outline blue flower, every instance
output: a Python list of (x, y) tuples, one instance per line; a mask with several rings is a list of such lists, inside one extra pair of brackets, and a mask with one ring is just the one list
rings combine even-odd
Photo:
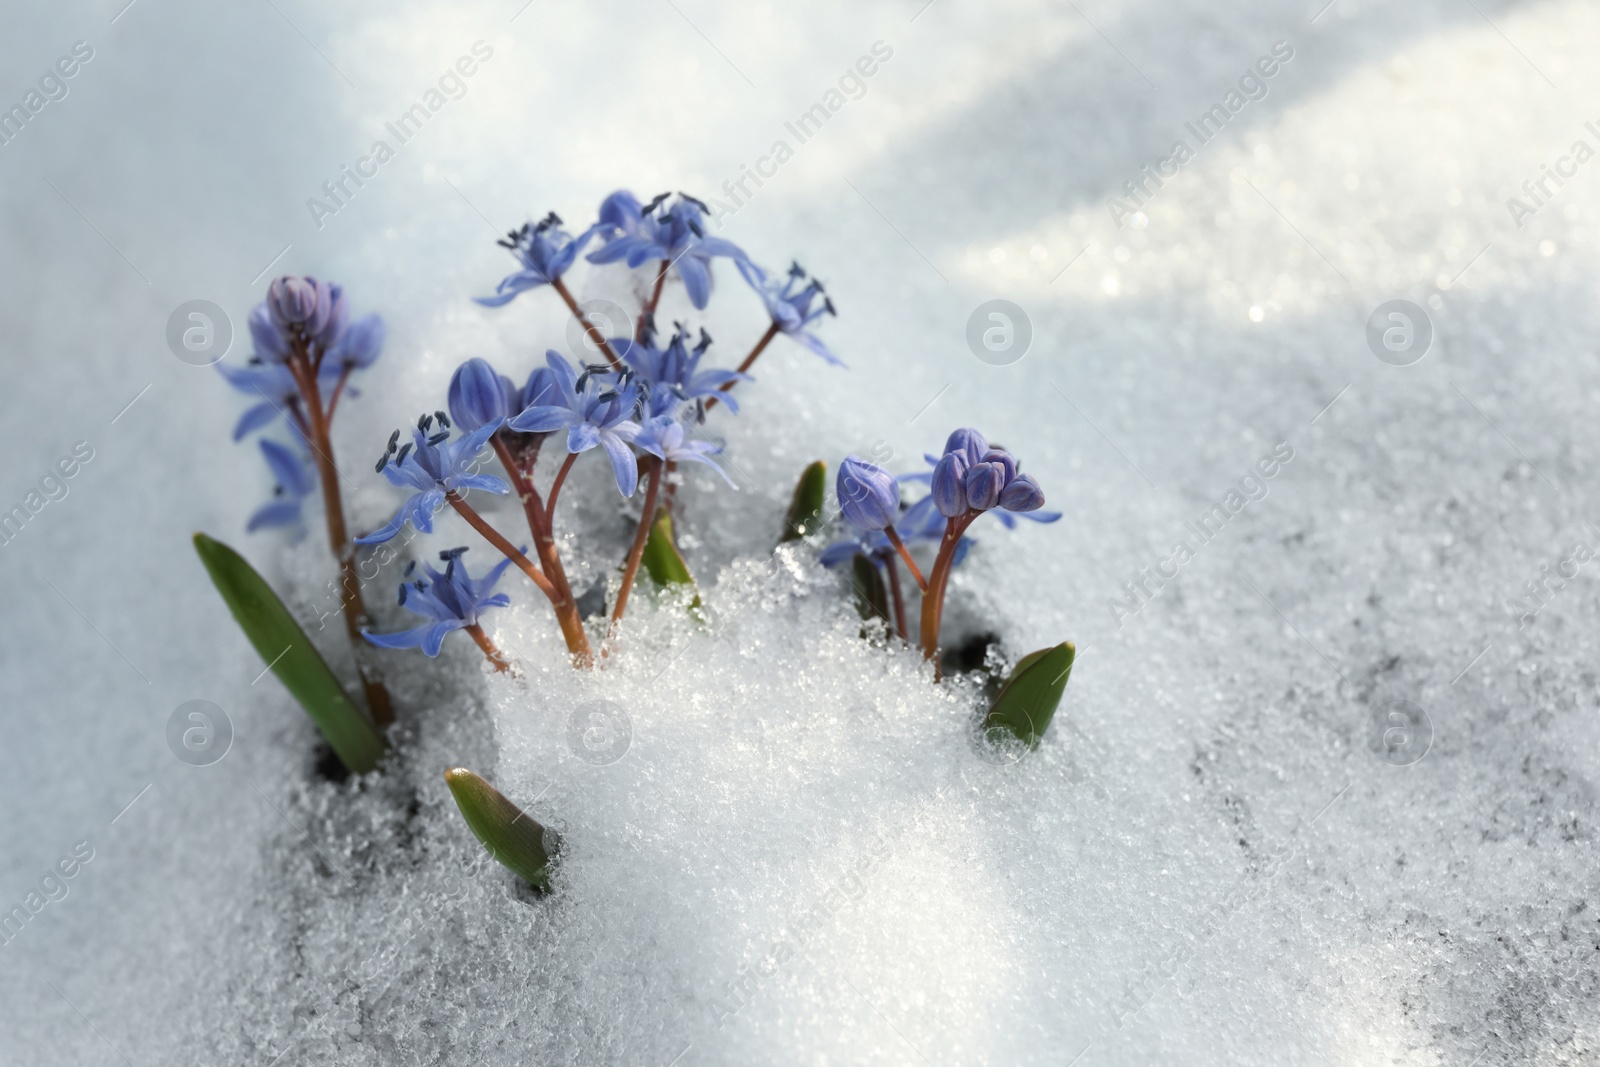
[(785, 280), (781, 282), (747, 259), (739, 258), (735, 263), (747, 282), (761, 298), (774, 324), (779, 330), (831, 364), (843, 367), (844, 363), (818, 338), (806, 328), (824, 315), (837, 315), (820, 282), (813, 278), (802, 287), (806, 274), (797, 263), (792, 264)]
[(347, 309), (342, 286), (310, 277), (281, 276), (270, 284), (265, 304), (272, 322), (286, 338), (297, 337), (326, 351), (338, 340), (345, 328)]
[(318, 482), (307, 458), (270, 439), (260, 439), (259, 445), (275, 480), (274, 499), (256, 510), (248, 520), (247, 531), (252, 532), (260, 528), (276, 526), (296, 526), (294, 538), (298, 542), (304, 535), (303, 502), (315, 489)]
[[(293, 429), (304, 439), (306, 432), (301, 411), (299, 391), (292, 374), (285, 364), (252, 361), (238, 368), (222, 363), (217, 364), (218, 370), (233, 387), (243, 393), (257, 398), (260, 402), (247, 409), (238, 420), (232, 434), (233, 440), (238, 441), (251, 432), (268, 424), (281, 414), (286, 417)], [(338, 378), (338, 369), (325, 363), (319, 374), (319, 386), (329, 389)]]
[(697, 462), (711, 467), (737, 492), (737, 487), (722, 468), (708, 457), (722, 452), (721, 446), (703, 440), (685, 441), (686, 434), (684, 424), (678, 419), (667, 415), (647, 420), (632, 442), (640, 449), (666, 461), (681, 462)]
[[(439, 557), (448, 564), (443, 574), (425, 564), (426, 579), (417, 579), (399, 586), (398, 601), (410, 611), (431, 621), (410, 629), (388, 634), (376, 634), (368, 630), (362, 631), (368, 641), (381, 647), (399, 649), (419, 647), (430, 657), (438, 656), (445, 638), (450, 632), (477, 624), (487, 608), (508, 606), (510, 601), (506, 593), (490, 593), (511, 562), (509, 558), (502, 559), (481, 579), (473, 580), (459, 558), (467, 549), (463, 547), (441, 552)], [(415, 568), (414, 560), (405, 570), (408, 577)]]
[(267, 364), (283, 363), (289, 358), (290, 350), (287, 338), (275, 321), (266, 301), (256, 305), (248, 315), (247, 323), (254, 346), (256, 359)]
[(1007, 529), (1015, 527), (1014, 513), (1043, 524), (1061, 519), (1061, 513), (1041, 511), (1046, 499), (1033, 476), (1020, 473), (1018, 460), (1008, 451), (990, 446), (982, 434), (972, 428), (962, 428), (952, 433), (947, 440), (944, 455), (924, 457), (935, 466), (932, 473), (906, 475), (907, 480), (930, 482), (931, 498), (941, 514), (949, 518), (956, 518), (969, 513), (992, 511)]
[(618, 488), (624, 497), (631, 496), (637, 487), (637, 461), (629, 446), (641, 428), (633, 419), (640, 402), (640, 385), (600, 370), (585, 370), (580, 379), (565, 358), (552, 350), (547, 353), (547, 363), (553, 377), (555, 396), (549, 402), (528, 407), (509, 421), (509, 427), (523, 433), (547, 433), (566, 428), (568, 453), (577, 454), (601, 445), (610, 459)]
[(497, 477), (475, 473), (475, 459), (501, 424), (498, 420), (483, 425), (456, 441), (450, 441), (448, 429), (429, 434), (433, 416), (423, 416), (414, 432), (414, 444), (407, 444), (394, 453), (398, 432), (390, 438), (389, 449), (379, 461), (378, 468), (393, 485), (414, 490), (413, 494), (402, 504), (388, 524), (367, 536), (354, 539), (356, 544), (374, 544), (390, 540), (409, 522), (424, 534), (432, 531), (432, 514), (444, 505), (447, 491), (482, 489), (499, 494), (509, 493), (509, 486)]
[[(927, 482), (933, 491), (928, 498), (943, 516), (956, 519), (970, 510), (989, 510), (1007, 530), (1015, 530), (1019, 515), (1034, 523), (1052, 523), (1061, 518), (1061, 512), (1045, 512), (1045, 495), (1032, 475), (1019, 474), (1016, 458), (1001, 448), (991, 448), (979, 430), (961, 429), (951, 433), (943, 456), (922, 456), (934, 466), (931, 472), (901, 475), (903, 482)], [(981, 483), (976, 483), (986, 502), (996, 479), (1002, 487), (988, 507), (976, 507), (968, 487), (973, 470), (980, 468)]]
[(490, 307), (502, 306), (524, 291), (554, 282), (569, 269), (584, 246), (595, 234), (597, 227), (591, 227), (574, 238), (563, 229), (561, 219), (552, 212), (537, 224), (526, 224), (496, 243), (509, 249), (523, 265), (523, 269), (506, 276), (498, 285), (495, 296), (474, 298), (479, 304)]
[(680, 325), (665, 350), (660, 350), (643, 343), (623, 338), (611, 339), (610, 346), (653, 394), (656, 386), (667, 386), (679, 398), (686, 401), (715, 395), (735, 413), (738, 409), (732, 397), (720, 391), (724, 384), (747, 379), (747, 375), (724, 369), (699, 370), (700, 361), (711, 343), (709, 335), (702, 329), (699, 341), (691, 351), (687, 346), (686, 335)]
[(331, 362), (341, 368), (364, 369), (371, 366), (379, 356), (386, 336), (386, 327), (381, 317), (376, 314), (368, 314), (350, 324), (331, 347), (324, 361), (324, 366)]
[(512, 409), (513, 398), (519, 395), (510, 379), (500, 374), (483, 358), (474, 357), (461, 364), (454, 372), (447, 391), (447, 406), (451, 418), (460, 430), (471, 432), (490, 422), (504, 421), (521, 408)]
[(603, 231), (607, 243), (587, 257), (591, 263), (606, 264), (624, 260), (631, 269), (647, 262), (665, 260), (677, 270), (696, 309), (706, 308), (711, 284), (710, 261), (716, 257), (744, 259), (744, 252), (727, 240), (706, 235), (704, 225), (705, 204), (680, 192), (678, 200), (666, 208), (661, 207), (671, 194), (662, 194), (641, 208), (630, 192), (620, 191), (609, 196), (602, 206), (602, 221), (596, 228)]
[(844, 518), (852, 525), (866, 531), (879, 531), (895, 522), (900, 510), (900, 500), (898, 483), (895, 477), (884, 469), (854, 456), (849, 456), (841, 463), (836, 484), (836, 493)]
[[(927, 497), (905, 511), (895, 523), (895, 530), (907, 546), (920, 542), (938, 544), (943, 537), (947, 520), (934, 508), (932, 497)], [(856, 536), (830, 544), (819, 554), (819, 561), (826, 567), (834, 567), (848, 562), (857, 554), (864, 554), (878, 562), (896, 553), (883, 531), (862, 534), (858, 532)], [(951, 566), (959, 565), (966, 557), (974, 540), (963, 535), (960, 539)]]

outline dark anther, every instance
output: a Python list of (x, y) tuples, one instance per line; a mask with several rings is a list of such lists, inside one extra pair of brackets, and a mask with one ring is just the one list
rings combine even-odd
[(414, 571), (417, 564), (417, 560), (411, 560), (407, 565), (403, 572), (403, 577), (409, 577)]
[(391, 454), (395, 452), (400, 434), (400, 430), (396, 429), (391, 435), (387, 443), (386, 452)]
[(375, 467), (375, 473), (381, 473), (389, 462), (390, 456), (386, 451), (380, 458)]
[(425, 413), (418, 420), (416, 424), (417, 429), (425, 433), (428, 431), (431, 425), (431, 417)]
[(408, 442), (401, 446), (395, 460), (397, 466), (403, 463), (412, 446), (412, 442)]
[(458, 557), (468, 550), (466, 545), (454, 548), (440, 551), (438, 555), (440, 560), (448, 562)]
[(427, 441), (430, 446), (434, 446), (448, 439), (449, 435), (449, 431), (441, 431), (430, 436)]
[(435, 411), (434, 415), (441, 427), (449, 428), (452, 424), (444, 411)]
[(408, 586), (404, 584), (401, 584), (398, 589), (398, 604), (403, 606), (405, 603), (407, 594)]

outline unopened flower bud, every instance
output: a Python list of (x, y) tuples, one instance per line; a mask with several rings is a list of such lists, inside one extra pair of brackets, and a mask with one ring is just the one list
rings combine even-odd
[(968, 468), (964, 453), (957, 451), (947, 453), (939, 461), (932, 476), (932, 494), (935, 506), (945, 518), (954, 518), (964, 514), (969, 509), (965, 489), (965, 480)]
[(308, 321), (317, 310), (318, 298), (315, 280), (293, 276), (282, 276), (271, 283), (267, 298), (267, 304), (274, 320), (280, 327), (299, 327)]
[(985, 452), (989, 451), (989, 446), (984, 436), (973, 428), (960, 428), (950, 434), (943, 451), (947, 454), (954, 452), (962, 453), (969, 468), (983, 461)]
[(1034, 511), (1044, 506), (1045, 499), (1041, 489), (1036, 481), (1031, 475), (1021, 474), (1009, 483), (1000, 494), (1000, 506), (1007, 511), (1020, 512)]
[(1002, 464), (995, 462), (981, 462), (969, 468), (965, 480), (965, 490), (969, 507), (975, 510), (984, 511), (990, 510), (998, 503), (1001, 492), (1005, 485), (1005, 469)]
[(837, 480), (837, 495), (844, 518), (854, 526), (867, 531), (881, 530), (893, 523), (899, 513), (899, 491), (897, 479), (884, 469), (851, 455), (841, 463)]
[(486, 360), (474, 357), (466, 361), (456, 369), (449, 384), (447, 397), (450, 416), (463, 431), (469, 433), (491, 422), (504, 419), (515, 413), (510, 410), (510, 392), (507, 380), (496, 372)]

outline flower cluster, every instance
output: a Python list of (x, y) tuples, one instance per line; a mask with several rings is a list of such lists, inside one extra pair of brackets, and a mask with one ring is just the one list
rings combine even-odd
[(263, 438), (261, 448), (275, 480), (274, 498), (251, 517), (249, 529), (286, 525), (302, 536), (304, 525), (301, 503), (316, 487), (317, 470), (313, 458), (342, 394), (359, 395), (347, 384), (352, 372), (370, 367), (380, 355), (385, 337), (384, 321), (373, 313), (351, 322), (342, 286), (308, 277), (283, 276), (270, 283), (267, 298), (253, 308), (247, 318), (254, 354), (242, 368), (218, 363), (218, 369), (233, 388), (258, 400), (239, 417), (232, 435), (236, 441), (281, 419), (292, 432), (289, 446)]
[[(974, 520), (992, 512), (1007, 529), (1014, 528), (1016, 515), (1045, 524), (1061, 519), (1061, 513), (1042, 511), (1045, 499), (1036, 479), (1020, 472), (1020, 461), (1003, 448), (991, 446), (978, 430), (963, 427), (950, 434), (941, 456), (925, 456), (934, 470), (897, 477), (883, 468), (852, 455), (840, 467), (836, 488), (841, 515), (857, 533), (824, 549), (820, 558), (826, 566), (840, 566), (861, 555), (888, 574), (895, 593), (893, 624), (903, 638), (908, 636), (905, 611), (899, 595), (896, 556), (904, 561), (924, 593), (920, 640), (930, 659), (936, 651), (945, 587), (952, 569), (965, 559), (973, 542), (964, 533)], [(908, 546), (921, 542), (939, 545), (929, 576), (925, 579)], [(902, 500), (901, 481), (930, 483), (930, 494), (908, 507)]]
[[(257, 401), (241, 415), (232, 433), (235, 441), (280, 421), (291, 431), (288, 445), (263, 437), (259, 446), (275, 480), (274, 497), (252, 514), (247, 528), (290, 527), (297, 539), (305, 532), (304, 503), (321, 484), (330, 546), (338, 560), (337, 605), (352, 643), (359, 647), (366, 611), (344, 515), (330, 428), (343, 394), (358, 395), (350, 383), (353, 374), (371, 367), (380, 356), (385, 338), (384, 322), (374, 313), (352, 321), (342, 285), (311, 277), (282, 276), (270, 283), (266, 297), (246, 317), (254, 352), (244, 367), (217, 364), (229, 384)], [(373, 721), (381, 727), (392, 719), (387, 692), (358, 654), (357, 665)]]
[[(260, 446), (277, 483), (273, 500), (252, 515), (249, 528), (303, 524), (304, 503), (324, 478), (330, 539), (350, 591), (352, 631), (383, 647), (418, 647), (435, 656), (448, 632), (467, 630), (498, 669), (508, 664), (477, 624), (484, 610), (507, 602), (492, 586), (514, 564), (549, 599), (575, 663), (592, 664), (588, 628), (567, 581), (554, 521), (560, 493), (580, 455), (599, 451), (621, 497), (631, 500), (644, 488), (635, 533), (613, 600), (608, 636), (620, 622), (648, 538), (671, 535), (672, 524), (657, 524), (658, 509), (677, 507), (675, 469), (692, 464), (707, 467), (735, 489), (704, 426), (718, 403), (737, 416), (734, 387), (752, 380), (751, 367), (776, 336), (789, 338), (830, 364), (844, 365), (814, 329), (837, 310), (822, 284), (796, 264), (780, 275), (766, 271), (733, 243), (706, 232), (706, 204), (684, 193), (659, 195), (646, 202), (621, 189), (604, 198), (592, 223), (571, 232), (554, 211), (500, 240), (518, 264), (479, 305), (500, 308), (525, 293), (547, 287), (562, 297), (605, 362), (584, 364), (549, 349), (520, 385), (483, 357), (467, 357), (453, 372), (440, 409), (420, 416), (403, 445), (399, 429), (390, 435), (374, 469), (407, 494), (386, 524), (360, 537), (347, 534), (334, 476), (329, 425), (352, 372), (372, 366), (384, 343), (383, 321), (372, 315), (351, 322), (343, 287), (317, 278), (279, 277), (248, 319), (256, 353), (247, 366), (223, 369), (232, 385), (261, 399), (238, 420), (236, 439), (281, 418), (297, 433), (290, 445), (264, 440)], [(856, 456), (846, 458), (838, 471), (837, 502), (854, 536), (822, 550), (821, 561), (832, 567), (864, 555), (895, 588), (895, 625), (906, 634), (898, 568), (902, 562), (924, 592), (921, 642), (931, 658), (936, 648), (945, 583), (974, 543), (964, 532), (981, 515), (993, 512), (1008, 529), (1019, 516), (1050, 523), (1040, 486), (1012, 454), (970, 429), (959, 429), (926, 471), (898, 477)], [(478, 583), (459, 562), (460, 549), (442, 555), (447, 567), (401, 585), (401, 604), (431, 620), (425, 625), (385, 636), (364, 625), (358, 582), (348, 580), (356, 546), (390, 542), (408, 525), (426, 535), (443, 509), (453, 509), (506, 558)], [(676, 279), (690, 308), (707, 308), (718, 259), (730, 260), (767, 312), (768, 327), (734, 368), (712, 365), (713, 339), (704, 327), (681, 321), (658, 333), (655, 320), (669, 280)], [(606, 336), (582, 318), (565, 279), (581, 257), (599, 269), (630, 269), (640, 303), (632, 336)], [(479, 513), (468, 497), (475, 491), (515, 496), (525, 513), (533, 544), (519, 549)], [(910, 503), (902, 499), (902, 482), (928, 484), (928, 495)], [(911, 548), (936, 546), (927, 579)], [(483, 469), (497, 461), (504, 475)]]
[[(668, 471), (692, 463), (707, 467), (737, 488), (714, 458), (722, 448), (701, 429), (718, 402), (739, 413), (731, 392), (775, 335), (781, 333), (833, 364), (840, 362), (813, 331), (818, 319), (835, 311), (820, 284), (795, 267), (777, 284), (736, 245), (706, 233), (705, 204), (685, 194), (663, 194), (643, 204), (630, 192), (621, 189), (604, 199), (593, 223), (573, 234), (554, 212), (499, 241), (519, 263), (479, 305), (501, 308), (522, 293), (548, 286), (579, 314), (565, 278), (590, 245), (587, 261), (602, 268), (615, 264), (642, 271), (641, 307), (634, 336), (605, 337), (585, 323), (606, 363), (578, 364), (552, 349), (520, 387), (483, 357), (468, 358), (455, 369), (446, 392), (445, 408), (419, 419), (409, 442), (401, 447), (399, 430), (392, 435), (375, 469), (409, 493), (389, 522), (354, 542), (365, 546), (393, 539), (406, 525), (431, 533), (434, 514), (450, 506), (497, 547), (549, 597), (574, 659), (591, 663), (587, 634), (567, 581), (554, 531), (554, 515), (561, 490), (578, 455), (603, 452), (620, 496), (631, 499), (646, 485), (639, 523), (612, 613), (613, 627), (621, 617)], [(731, 259), (766, 308), (771, 325), (736, 370), (709, 366), (712, 338), (706, 330), (676, 323), (664, 343), (659, 341), (654, 318), (670, 276), (677, 278), (692, 309), (708, 306), (716, 259)], [(259, 325), (280, 331), (285, 344), (316, 344), (343, 301), (339, 288), (309, 281), (271, 293)], [(502, 495), (514, 490), (526, 513), (535, 555), (515, 548), (466, 499), (474, 488)], [(549, 483), (541, 487), (537, 462), (547, 446), (562, 457)], [(505, 478), (481, 472), (485, 449), (491, 448), (505, 470)]]

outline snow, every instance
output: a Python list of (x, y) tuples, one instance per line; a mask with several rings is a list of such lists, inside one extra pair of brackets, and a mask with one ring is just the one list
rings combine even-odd
[[(1594, 567), (1585, 565), (1523, 626), (1506, 603), (1600, 537), (1583, 472), (1595, 466), (1596, 176), (1587, 162), (1520, 229), (1505, 203), (1590, 133), (1600, 15), (1580, 3), (1200, 3), (767, 5), (212, 5), (121, 1), (10, 11), (0, 101), (14, 101), (80, 39), (95, 53), (1, 155), (12, 468), (0, 504), (18, 503), (82, 440), (94, 456), (2, 551), (9, 593), (0, 681), (13, 732), (0, 753), (0, 906), (55, 894), (0, 952), (0, 1061), (24, 1063), (404, 1063), (1581, 1064), (1600, 1056)], [(567, 334), (563, 309), (543, 292), (491, 313), (470, 304), (508, 269), (490, 235), (553, 209), (579, 221), (616, 185), (716, 195), (881, 40), (893, 58), (728, 221), (725, 233), (772, 267), (795, 257), (826, 280), (842, 314), (824, 330), (849, 372), (781, 342), (762, 360), (739, 417), (715, 416), (739, 491), (687, 472), (682, 541), (708, 613), (697, 623), (670, 596), (640, 595), (606, 671), (572, 673), (547, 610), (523, 584), (490, 629), (523, 674), (490, 678), (471, 644), (381, 660), (402, 704), (394, 766), (374, 779), (333, 783), (316, 769), (316, 735), (232, 626), (186, 542), (200, 528), (246, 550), (307, 615), (331, 569), (316, 549), (242, 532), (268, 487), (255, 448), (227, 443), (240, 398), (165, 348), (167, 315), (187, 299), (215, 300), (240, 326), (269, 269), (333, 276), (389, 323), (389, 346), (335, 435), (355, 525), (387, 519), (395, 492), (363, 469), (393, 427), (440, 405), (451, 368), (477, 354), (519, 377)], [(773, 551), (788, 493), (806, 462), (875, 452), (908, 471), (956, 425), (976, 425), (1020, 455), (1065, 520), (1008, 534), (986, 520), (950, 595), (953, 633), (997, 632), (1008, 656), (1071, 638), (1081, 654), (1051, 736), (1020, 763), (987, 759), (969, 735), (970, 691), (932, 686), (914, 652), (871, 640), (811, 545)], [(471, 765), (564, 837), (555, 895), (539, 899), (481, 856), (450, 802), (441, 770)], [(493, 52), (450, 103), (320, 230), (304, 204), (480, 40)], [(1280, 40), (1295, 52), (1254, 100), (1119, 230), (1106, 204)], [(601, 462), (580, 464), (563, 502), (563, 549), (579, 590), (608, 575), (632, 528)], [(1398, 368), (1367, 350), (1367, 317), (1392, 298), (1427, 307), (1436, 336), (1421, 361)], [(1025, 308), (1034, 342), (1020, 362), (992, 367), (966, 348), (968, 314), (993, 297)], [(166, 722), (191, 699), (225, 709), (233, 746), (208, 767), (173, 758)], [(726, 365), (761, 331), (760, 306), (723, 269), (708, 321)], [(1188, 530), (1281, 443), (1294, 455), (1205, 545)], [(1423, 709), (1432, 741), (1413, 763), (1374, 751), (1400, 701)], [(1132, 615), (1110, 607), (1183, 538), (1194, 556)], [(600, 271), (577, 278), (581, 296), (633, 301), (630, 283)], [(480, 567), (490, 550), (452, 519), (429, 550), (466, 542)], [(94, 852), (71, 878), (40, 884), (81, 841)]]

